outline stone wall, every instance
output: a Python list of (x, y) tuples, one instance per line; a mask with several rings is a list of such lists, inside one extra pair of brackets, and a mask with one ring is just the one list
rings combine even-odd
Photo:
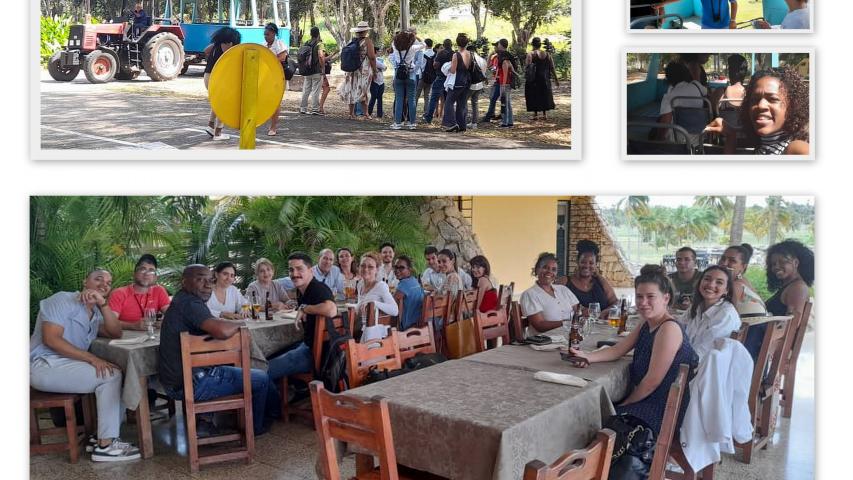
[(428, 197), (420, 209), (421, 219), (427, 230), (433, 246), (440, 250), (446, 248), (456, 253), (458, 257), (457, 262), (459, 266), (466, 265), (472, 257), (483, 254), (482, 250), (469, 222), (461, 213), (453, 197)]
[(593, 196), (571, 197), (570, 227), (569, 266), (570, 272), (574, 272), (577, 266), (577, 252), (576, 247), (577, 241), (585, 239), (591, 240), (597, 243), (600, 249), (599, 264), (599, 272), (615, 287), (632, 287), (634, 275), (630, 270), (627, 262), (618, 246), (609, 232), (609, 227), (601, 215)]

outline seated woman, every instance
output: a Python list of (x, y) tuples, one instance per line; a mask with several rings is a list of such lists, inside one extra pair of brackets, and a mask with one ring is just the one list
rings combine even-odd
[[(655, 435), (659, 434), (669, 389), (677, 376), (680, 364), (688, 364), (691, 368), (690, 380), (698, 363), (698, 358), (685, 335), (684, 327), (674, 320), (667, 310), (673, 299), (672, 287), (663, 267), (656, 265), (645, 265), (635, 280), (636, 304), (642, 322), (628, 336), (615, 345), (591, 352), (586, 352), (572, 348), (569, 353), (578, 358), (577, 366), (586, 366), (584, 360), (589, 363), (614, 361), (621, 358), (633, 349), (634, 353), (629, 372), (630, 378), (629, 395), (616, 406), (617, 414), (628, 413), (642, 420), (654, 431)], [(689, 389), (685, 389), (676, 429), (680, 424), (689, 400)]]
[(717, 339), (730, 337), (732, 332), (737, 331), (741, 324), (740, 317), (731, 302), (733, 291), (733, 280), (730, 271), (720, 266), (710, 266), (704, 271), (694, 293), (693, 302), (689, 309), (680, 320), (686, 327), (686, 333), (690, 344), (701, 359), (714, 348), (714, 343)]
[(275, 269), (271, 261), (265, 258), (259, 258), (255, 264), (254, 268), (256, 280), (249, 284), (245, 292), (247, 300), (264, 306), (268, 294), (274, 311), (283, 309), (289, 298), (285, 289), (280, 282), (274, 281)]
[(744, 84), (745, 79), (749, 72), (749, 67), (746, 58), (738, 54), (734, 54), (727, 57), (727, 72), (729, 84), (726, 88), (715, 89), (711, 96), (711, 103), (717, 105), (718, 111), (736, 110), (741, 107), (746, 91)]
[(749, 281), (744, 275), (749, 265), (749, 262), (753, 253), (753, 249), (749, 244), (745, 244), (732, 246), (728, 247), (718, 261), (718, 265), (722, 266), (730, 270), (733, 277), (733, 292), (731, 301), (738, 313), (742, 316), (757, 313), (766, 312), (766, 308), (763, 302)]
[(357, 290), (358, 299), (357, 306), (358, 313), (369, 314), (366, 310), (367, 305), (372, 302), (378, 311), (376, 313), (378, 318), (380, 314), (395, 316), (399, 314), (397, 303), (390, 292), (388, 284), (380, 280), (377, 275), (378, 269), (381, 262), (379, 254), (373, 252), (369, 252), (362, 255), (360, 259), (359, 269), (361, 280), (358, 285)]
[(607, 280), (598, 274), (598, 259), (600, 252), (599, 246), (595, 242), (588, 240), (577, 241), (577, 268), (574, 275), (569, 276), (567, 285), (583, 307), (587, 309), (590, 303), (599, 303), (602, 315), (606, 315), (607, 309), (616, 304), (618, 300), (614, 290)]
[(355, 264), (353, 254), (351, 249), (347, 247), (342, 247), (336, 251), (337, 264), (344, 279), (344, 292), (347, 299), (355, 298), (356, 287), (357, 283), (360, 279), (358, 275), (358, 269)]
[(97, 269), (86, 275), (81, 292), (58, 292), (40, 302), (36, 324), (30, 342), (30, 383), (33, 388), (47, 392), (87, 394), (95, 392), (97, 407), (97, 442), (92, 453), (92, 460), (115, 462), (140, 458), (140, 451), (135, 447), (118, 439), (123, 410), (121, 402), (122, 373), (119, 367), (90, 353), (89, 348), (95, 337), (122, 338), (122, 328), (116, 314), (109, 308), (106, 298), (111, 288), (112, 276), (107, 270)]
[(495, 285), (497, 282), (491, 274), (490, 265), (486, 257), (479, 255), (472, 258), (469, 262), (473, 279), (476, 283), (477, 292), (477, 299), (476, 304), (480, 312), (488, 312), (497, 309), (498, 305), (498, 293)]
[[(795, 321), (799, 319), (810, 296), (809, 287), (814, 283), (814, 253), (801, 243), (795, 240), (786, 240), (780, 243), (773, 245), (767, 250), (766, 270), (768, 290), (775, 292), (766, 302), (767, 309), (772, 315), (779, 316), (791, 315)], [(749, 329), (745, 343), (747, 349), (755, 360), (757, 359), (766, 328), (766, 323)]]
[(541, 253), (538, 258), (532, 270), (532, 274), (537, 278), (534, 285), (522, 293), (520, 304), (522, 314), (527, 317), (529, 324), (527, 336), (539, 334), (562, 327), (562, 322), (571, 318), (574, 307), (579, 301), (569, 288), (555, 283), (558, 262), (556, 256), (552, 253)]
[(401, 255), (396, 259), (394, 268), (396, 277), (399, 281), (394, 297), (402, 299), (403, 311), (399, 313), (399, 329), (402, 331), (416, 326), (422, 317), (422, 311), (424, 292), (413, 269), (411, 259), (405, 255)]
[(448, 292), (455, 297), (460, 290), (465, 288), (465, 283), (458, 272), (458, 268), (456, 262), (456, 254), (452, 251), (448, 249), (442, 249), (438, 254), (437, 261), (438, 259), (439, 272), (445, 276), (444, 282), (441, 287), (443, 292)]
[(236, 269), (233, 263), (229, 262), (221, 262), (214, 267), (214, 284), (212, 294), (206, 303), (212, 315), (216, 317), (235, 320), (245, 318), (241, 310), (244, 300), (238, 288), (233, 285), (236, 277)]
[(780, 25), (771, 25), (765, 20), (761, 19), (757, 21), (755, 27), (759, 29), (801, 29), (806, 30), (810, 29), (810, 12), (808, 0), (785, 0), (789, 8), (789, 12), (785, 17)]
[[(707, 96), (708, 92), (707, 88), (701, 84), (699, 80), (694, 80), (693, 76), (687, 66), (681, 62), (671, 61), (665, 68), (665, 75), (669, 88), (661, 101), (659, 123), (668, 124), (674, 123), (673, 111), (675, 106), (695, 108), (700, 108), (704, 106), (703, 98)], [(672, 130), (660, 128), (656, 135), (659, 140), (676, 141)], [(674, 100), (678, 97), (690, 97), (690, 99), (680, 99), (673, 105)]]
[[(755, 155), (809, 155), (809, 88), (794, 68), (783, 67), (756, 72), (752, 77), (747, 88), (740, 114), (741, 132), (746, 135), (748, 143), (755, 147)], [(737, 153), (737, 130), (731, 126), (721, 118), (717, 118), (706, 127), (705, 131), (722, 135), (724, 139), (724, 154), (730, 155)]]

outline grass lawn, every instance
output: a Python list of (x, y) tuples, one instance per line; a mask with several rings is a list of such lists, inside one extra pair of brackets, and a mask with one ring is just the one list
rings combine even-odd
[(762, 0), (740, 0), (738, 3), (738, 8), (737, 21), (742, 22), (758, 18), (763, 16)]

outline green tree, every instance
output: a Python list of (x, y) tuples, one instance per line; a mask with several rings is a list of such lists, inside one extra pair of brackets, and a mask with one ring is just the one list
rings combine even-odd
[(740, 245), (743, 241), (743, 236), (746, 207), (746, 196), (736, 196), (732, 212), (732, 217), (729, 240), (729, 245)]
[(718, 225), (723, 219), (730, 217), (730, 216), (734, 207), (734, 204), (729, 196), (695, 196), (693, 205), (699, 207), (703, 207), (708, 209), (714, 213)]
[(511, 24), (513, 29), (512, 38), (512, 49), (521, 55), (525, 52), (530, 39), (534, 36), (535, 30), (543, 24), (551, 21), (561, 11), (560, 6), (564, 4), (566, 0), (491, 0), (493, 14), (497, 17), (507, 19)]

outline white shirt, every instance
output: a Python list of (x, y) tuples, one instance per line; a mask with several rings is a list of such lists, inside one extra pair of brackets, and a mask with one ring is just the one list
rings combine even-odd
[(424, 287), (429, 286), (433, 287), (435, 289), (440, 289), (444, 282), (446, 277), (444, 274), (432, 269), (431, 267), (427, 267), (424, 271), (421, 276), (421, 282)]
[(399, 282), (396, 277), (393, 268), (393, 264), (387, 264), (391, 268), (386, 270), (385, 264), (381, 264), (377, 272), (378, 279), (386, 283), (390, 287), (395, 287)]
[(287, 51), (287, 49), (284, 43), (281, 39), (276, 38), (271, 45), (264, 42), (264, 46), (265, 45), (277, 56), (279, 53)]
[[(552, 296), (543, 290), (538, 284), (534, 284), (532, 287), (524, 291), (521, 297), (521, 309), (524, 316), (528, 317), (538, 313), (542, 314), (544, 320), (549, 321), (562, 321), (570, 318), (573, 312), (573, 307), (580, 302), (567, 286), (553, 284), (554, 296)], [(537, 331), (532, 325), (528, 327), (528, 335), (544, 333)]]
[(741, 323), (740, 317), (734, 306), (728, 301), (722, 299), (703, 312), (698, 311), (695, 317), (690, 317), (690, 309), (684, 313), (680, 320), (686, 327), (686, 331), (689, 342), (699, 357), (700, 361), (713, 349), (715, 340), (722, 338), (729, 338), (732, 332), (739, 330)]
[(378, 74), (374, 78), (373, 82), (378, 85), (385, 85), (385, 80), (384, 75), (387, 67), (383, 58), (378, 56), (377, 55), (376, 59)]
[(320, 270), (319, 265), (314, 265), (312, 268), (313, 274), (316, 279), (330, 288), (333, 294), (343, 293), (344, 289), (344, 277), (339, 267), (332, 265), (330, 270), (326, 275)]
[(678, 106), (697, 108), (702, 108), (704, 104), (701, 98), (707, 96), (707, 89), (699, 82), (695, 80), (691, 82), (682, 82), (669, 89), (662, 99), (660, 110), (660, 115), (672, 113), (673, 109), (672, 102), (675, 97), (695, 97), (697, 100), (678, 100)]
[(396, 316), (399, 312), (397, 304), (390, 292), (389, 286), (386, 283), (379, 281), (367, 292), (363, 292), (364, 283), (360, 282), (357, 287), (358, 299), (357, 307), (360, 307), (366, 303), (373, 302), (379, 311), (387, 315)]
[(207, 306), (214, 317), (220, 317), (223, 312), (228, 313), (239, 313), (244, 300), (238, 288), (232, 285), (226, 289), (225, 302), (220, 302), (214, 291), (206, 303)]
[(808, 30), (810, 27), (810, 11), (808, 5), (807, 7), (789, 12), (783, 20), (781, 25), (770, 27), (774, 29), (801, 29)]

